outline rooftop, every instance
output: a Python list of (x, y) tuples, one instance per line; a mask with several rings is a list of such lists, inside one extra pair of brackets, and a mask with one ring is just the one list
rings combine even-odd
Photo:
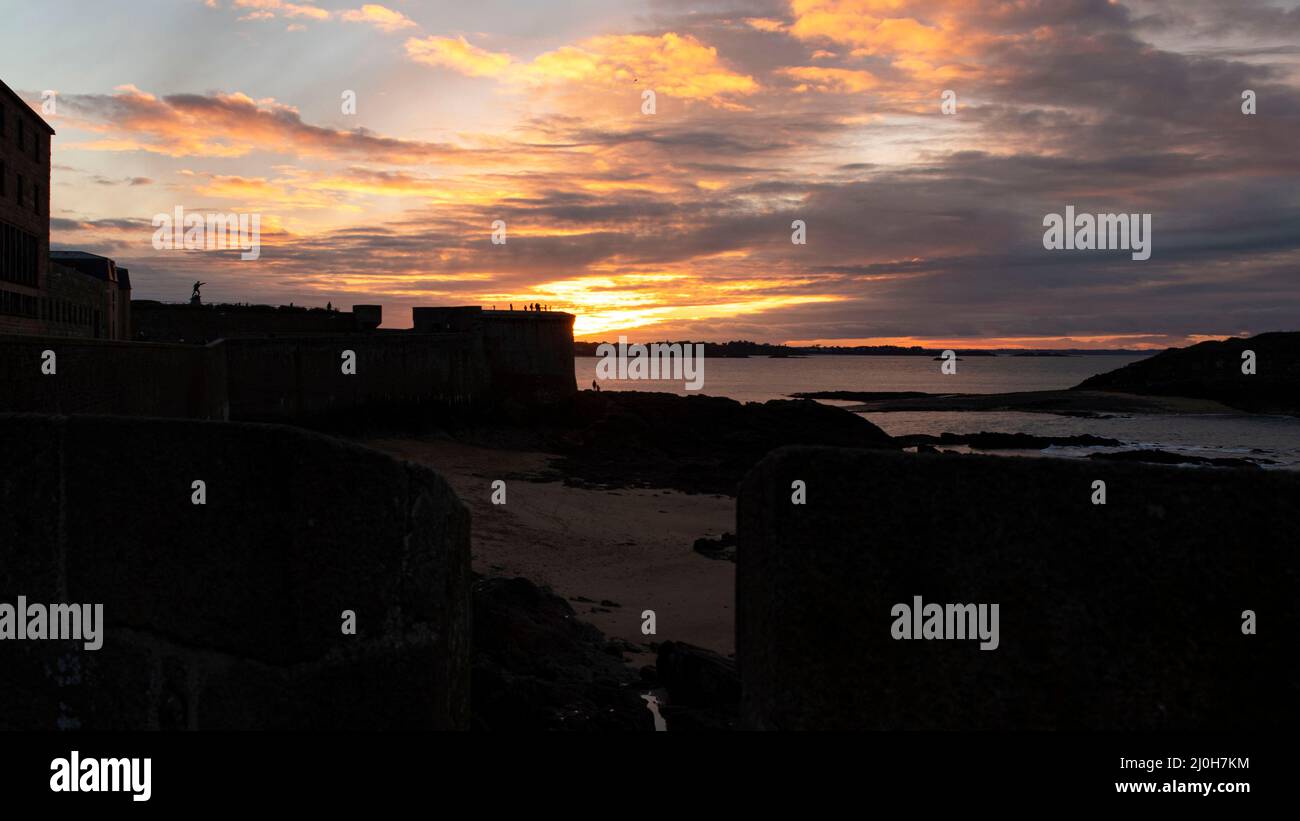
[(56, 132), (44, 119), (41, 114), (34, 109), (20, 96), (0, 79), (0, 95), (9, 97), (13, 101), (23, 107), (35, 117), (37, 121), (49, 134), (54, 135)]

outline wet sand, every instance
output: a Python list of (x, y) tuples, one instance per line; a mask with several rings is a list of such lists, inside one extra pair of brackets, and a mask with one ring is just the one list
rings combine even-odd
[[(736, 531), (733, 498), (656, 489), (597, 490), (565, 486), (561, 481), (528, 481), (548, 473), (550, 454), (480, 447), (444, 439), (374, 438), (361, 443), (401, 458), (427, 465), (445, 477), (471, 511), (473, 567), (479, 573), (497, 576), (522, 576), (569, 599), (579, 617), (599, 628), (607, 637), (642, 646), (650, 642), (683, 641), (729, 655), (734, 651), (734, 563), (706, 558), (691, 549), (696, 538)], [(491, 485), (496, 478), (506, 481), (506, 505), (491, 504)], [(655, 610), (657, 635), (642, 635), (641, 612)], [(631, 657), (635, 664), (653, 663), (653, 656), (642, 654)], [(619, 606), (601, 606), (603, 600)]]

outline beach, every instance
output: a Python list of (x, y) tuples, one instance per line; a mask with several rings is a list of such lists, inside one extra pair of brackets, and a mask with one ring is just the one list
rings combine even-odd
[[(599, 628), (607, 637), (634, 645), (624, 650), (633, 665), (654, 663), (649, 642), (681, 641), (728, 655), (734, 651), (734, 564), (707, 558), (691, 549), (696, 538), (715, 537), (735, 529), (734, 499), (723, 495), (691, 494), (665, 489), (592, 489), (536, 479), (546, 474), (552, 454), (477, 446), (439, 438), (410, 439), (380, 438), (362, 442), (391, 455), (431, 467), (444, 477), (471, 512), (473, 570), (489, 576), (522, 576), (569, 600), (579, 618)], [(506, 481), (506, 505), (491, 504), (491, 483), (498, 478)], [(641, 612), (655, 610), (657, 634), (650, 636), (641, 634)]]

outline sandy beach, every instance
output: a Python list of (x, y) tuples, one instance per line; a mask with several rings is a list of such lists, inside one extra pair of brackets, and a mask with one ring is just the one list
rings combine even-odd
[[(627, 654), (632, 665), (653, 663), (653, 654), (644, 648), (649, 642), (682, 641), (729, 655), (734, 651), (734, 563), (706, 558), (692, 549), (695, 539), (735, 531), (734, 501), (731, 497), (655, 489), (598, 490), (567, 486), (560, 481), (539, 481), (553, 456), (545, 453), (480, 447), (445, 439), (375, 438), (362, 443), (392, 455), (433, 468), (445, 477), (471, 512), (473, 569), (491, 576), (523, 576), (569, 599), (577, 613), (612, 639), (622, 639), (646, 651)], [(491, 504), (491, 483), (498, 478), (507, 482), (507, 504)], [(641, 612), (654, 609), (658, 631), (653, 637), (641, 634)]]

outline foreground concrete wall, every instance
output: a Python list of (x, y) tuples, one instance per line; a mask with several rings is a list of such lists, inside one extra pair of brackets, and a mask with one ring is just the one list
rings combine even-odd
[[(0, 450), (6, 457), (0, 494), (0, 601), (103, 603), (106, 626), (102, 650), (85, 650), (80, 642), (0, 641), (0, 729), (448, 729), (468, 726), (469, 513), (441, 478), (427, 469), (326, 437), (278, 426), (109, 418), (0, 415)], [(355, 610), (357, 635), (342, 635), (340, 613)], [(207, 504), (191, 504), (194, 480), (206, 482)]]
[[(373, 421), (397, 418), (415, 421), (438, 417), (450, 410), (467, 409), (483, 398), (489, 378), (481, 356), (476, 355), (474, 338), (468, 334), (451, 333), (434, 335), (398, 334), (327, 338), (228, 339), (219, 343), (225, 352), (232, 419), (304, 423), (354, 420)], [(343, 374), (343, 352), (355, 353), (355, 374)]]
[[(0, 337), (0, 411), (75, 414), (100, 414), (221, 419), (227, 416), (225, 357), (219, 349), (192, 346), (149, 344), (65, 338)], [(42, 373), (43, 352), (54, 351), (56, 370), (54, 374)]]
[[(747, 476), (738, 498), (737, 655), (743, 682), (742, 721), (752, 729), (1294, 729), (1300, 726), (1300, 668), (1296, 639), (1300, 634), (1300, 562), (1295, 541), (1300, 476), (1275, 472), (1093, 464), (1080, 461), (915, 454), (822, 448), (790, 448), (771, 453)], [(926, 603), (999, 603), (999, 648), (983, 652), (975, 640), (893, 640), (891, 608), (918, 595)], [(1243, 635), (1241, 613), (1249, 608), (1257, 614), (1258, 635)], [(1092, 505), (1093, 480), (1106, 481), (1107, 504)], [(806, 481), (807, 504), (791, 504), (793, 481)]]

